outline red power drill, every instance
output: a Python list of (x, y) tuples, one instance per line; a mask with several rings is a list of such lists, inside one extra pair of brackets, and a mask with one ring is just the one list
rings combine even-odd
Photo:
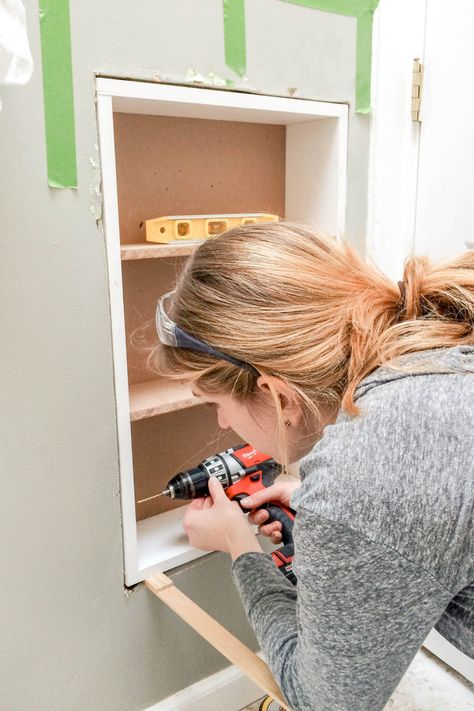
[[(211, 456), (192, 469), (176, 474), (169, 482), (162, 494), (174, 499), (192, 499), (209, 495), (208, 483), (209, 477), (214, 476), (220, 481), (229, 499), (237, 502), (255, 492), (272, 485), (281, 468), (273, 458), (257, 451), (249, 445), (238, 445), (223, 452)], [(271, 554), (276, 565), (289, 581), (296, 585), (296, 578), (292, 568), (294, 550), (292, 532), (296, 512), (278, 502), (270, 502), (259, 507), (268, 511), (269, 517), (265, 524), (270, 523), (276, 520), (281, 522), (283, 546)], [(242, 509), (247, 514), (249, 509)]]

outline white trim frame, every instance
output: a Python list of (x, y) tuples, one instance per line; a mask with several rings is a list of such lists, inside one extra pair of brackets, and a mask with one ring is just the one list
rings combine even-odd
[(125, 583), (130, 585), (137, 581), (138, 569), (137, 533), (135, 511), (131, 505), (135, 500), (130, 419), (125, 324), (124, 314), (118, 203), (116, 173), (112, 96), (99, 96), (97, 100), (97, 109), (99, 148), (102, 175), (103, 217), (108, 267), (112, 333), (113, 367), (114, 371), (118, 445), (124, 555)]
[[(97, 78), (97, 104), (100, 158), (102, 167), (103, 211), (109, 279), (120, 479), (124, 551), (125, 585), (134, 585), (155, 571), (165, 571), (206, 554), (189, 546), (182, 532), (181, 521), (185, 511), (184, 507), (136, 523), (126, 345), (120, 248), (120, 240), (113, 117), (113, 111), (222, 120), (280, 124), (291, 127), (291, 143), (300, 146), (305, 141), (312, 146), (313, 138), (326, 151), (325, 158), (331, 163), (330, 180), (336, 184), (330, 210), (321, 206), (327, 197), (319, 198), (317, 211), (321, 210), (322, 229), (329, 225), (329, 231), (339, 237), (344, 234), (346, 202), (348, 107), (345, 103), (334, 103), (165, 84)], [(298, 178), (306, 196), (307, 208), (302, 215), (295, 198), (287, 199), (286, 207), (291, 218), (309, 222), (313, 219), (318, 192), (325, 187), (307, 165), (299, 174), (296, 161), (289, 161), (286, 179), (287, 185)], [(287, 141), (287, 150), (293, 151)]]

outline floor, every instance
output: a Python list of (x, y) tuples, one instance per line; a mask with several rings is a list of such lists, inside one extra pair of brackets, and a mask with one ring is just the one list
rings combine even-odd
[[(474, 711), (474, 687), (462, 677), (448, 668), (439, 660), (422, 648), (418, 653), (383, 711)], [(261, 699), (260, 699), (240, 711), (258, 711)], [(270, 710), (278, 708), (275, 703)]]

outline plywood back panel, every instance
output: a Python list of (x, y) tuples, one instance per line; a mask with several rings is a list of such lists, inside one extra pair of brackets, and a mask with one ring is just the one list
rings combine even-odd
[(128, 375), (130, 385), (152, 380), (157, 377), (146, 368), (145, 363), (148, 353), (146, 349), (147, 343), (150, 347), (159, 341), (155, 329), (155, 314), (158, 297), (173, 289), (177, 278), (187, 258), (163, 258), (147, 260), (130, 260), (122, 263), (122, 269), (127, 347)]
[[(132, 423), (132, 441), (136, 500), (144, 499), (162, 491), (171, 477), (177, 473), (195, 466), (208, 456), (224, 450), (242, 441), (233, 431), (221, 430), (218, 426), (215, 410), (203, 405)], [(181, 502), (174, 502), (167, 497), (160, 497), (151, 501), (136, 505), (137, 521), (184, 504)]]
[(143, 221), (160, 216), (184, 214), (213, 214), (251, 212), (269, 212), (284, 217), (285, 201), (285, 150), (286, 126), (278, 125), (115, 113), (114, 121), (121, 243), (135, 243), (145, 241)]

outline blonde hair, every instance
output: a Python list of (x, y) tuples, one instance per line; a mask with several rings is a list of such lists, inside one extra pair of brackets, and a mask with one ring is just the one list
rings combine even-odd
[[(188, 263), (179, 279), (170, 314), (175, 322), (194, 336), (233, 357), (252, 364), (262, 376), (277, 376), (290, 386), (298, 401), (317, 416), (321, 404), (338, 405), (353, 416), (359, 413), (354, 397), (357, 386), (371, 371), (405, 354), (474, 343), (474, 252), (468, 252), (434, 268), (426, 257), (411, 257), (406, 263), (401, 288), (373, 265), (361, 259), (351, 247), (330, 237), (315, 234), (302, 226), (282, 222), (236, 227), (202, 244)], [(149, 355), (148, 364), (154, 370), (170, 377), (192, 380), (206, 393), (227, 392), (242, 400), (255, 393), (257, 374), (195, 351), (159, 345)], [(270, 388), (278, 411), (279, 401), (276, 392)]]

